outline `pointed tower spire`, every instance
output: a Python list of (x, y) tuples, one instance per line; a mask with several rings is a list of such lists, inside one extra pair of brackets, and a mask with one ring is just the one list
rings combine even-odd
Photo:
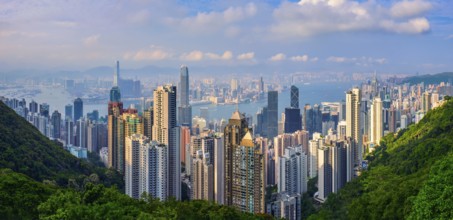
[(116, 67), (114, 71), (114, 77), (113, 84), (114, 88), (116, 86), (118, 86), (119, 74), (119, 61), (116, 62)]

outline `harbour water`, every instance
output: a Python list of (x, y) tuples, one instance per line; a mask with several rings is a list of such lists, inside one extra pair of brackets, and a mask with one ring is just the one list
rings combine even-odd
[[(356, 84), (353, 82), (343, 82), (341, 83), (323, 83), (301, 84), (296, 85), (299, 89), (299, 97), (300, 109), (306, 104), (319, 104), (322, 102), (337, 102), (345, 99), (345, 92)], [(41, 91), (38, 93), (25, 93), (20, 91), (24, 88), (6, 89), (0, 90), (0, 96), (4, 96), (8, 98), (16, 98), (20, 99), (25, 98), (28, 104), (32, 99), (39, 103), (49, 103), (51, 112), (57, 110), (64, 115), (64, 107), (68, 104), (72, 104), (74, 98), (61, 87), (41, 87), (27, 88), (28, 89)], [(247, 103), (242, 103), (238, 105), (226, 105), (204, 104), (193, 106), (193, 116), (200, 114), (200, 107), (208, 107), (209, 119), (214, 120), (228, 119), (237, 108), (245, 114), (254, 116), (261, 108), (267, 105), (267, 99), (260, 100), (262, 101)], [(290, 91), (286, 90), (278, 94), (279, 118), (286, 107), (290, 106)], [(98, 109), (100, 117), (107, 115), (107, 100), (106, 103), (94, 104), (90, 104), (84, 103), (84, 114)], [(127, 102), (123, 105), (127, 107), (135, 102)]]

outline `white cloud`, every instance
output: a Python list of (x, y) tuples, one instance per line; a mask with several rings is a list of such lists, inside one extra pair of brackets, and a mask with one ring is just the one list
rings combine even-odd
[(404, 17), (409, 17), (418, 16), (432, 9), (432, 4), (429, 2), (422, 0), (410, 0), (412, 1), (407, 0), (403, 0), (403, 1), (398, 2), (393, 5), (390, 10), (392, 16), (395, 17), (399, 18)]
[(281, 61), (285, 59), (286, 59), (286, 55), (282, 53), (277, 53), (279, 54), (276, 54), (270, 58), (270, 61)]
[(299, 56), (294, 56), (290, 58), (292, 61), (305, 62), (309, 61), (309, 59), (308, 55), (297, 55)]
[(185, 53), (180, 56), (180, 59), (184, 61), (199, 61), (203, 59), (203, 52), (202, 52), (198, 50), (195, 50), (188, 53)]
[(446, 39), (453, 39), (453, 34), (452, 34), (448, 36), (447, 35)]
[(345, 57), (331, 56), (326, 59), (328, 62), (341, 63), (352, 63), (356, 65), (363, 66), (367, 66), (376, 64), (381, 65), (387, 63), (387, 59), (386, 58), (382, 58), (364, 57), (366, 56), (358, 57), (350, 57), (352, 58)]
[(187, 17), (180, 19), (176, 18), (172, 18), (168, 19), (169, 24), (174, 24), (178, 25), (186, 30), (191, 31), (198, 31), (204, 29), (212, 30), (213, 29), (226, 29), (226, 33), (229, 35), (235, 35), (240, 31), (238, 27), (228, 28), (224, 28), (229, 25), (240, 22), (247, 18), (253, 17), (257, 12), (257, 8), (254, 3), (250, 3), (242, 7), (230, 7), (223, 11), (219, 12), (215, 11), (209, 12), (199, 12), (194, 16)]
[(312, 62), (316, 62), (320, 59), (318, 57), (314, 57), (309, 60)]
[(431, 4), (421, 0), (402, 4), (395, 4), (390, 8), (380, 4), (376, 1), (364, 1), (364, 2), (340, 0), (302, 0), (297, 3), (285, 2), (275, 9), (273, 13), (274, 20), (270, 27), (270, 31), (279, 38), (300, 37), (306, 37), (325, 33), (340, 32), (365, 31), (382, 31), (395, 33), (412, 34), (417, 34), (424, 33), (430, 30), (430, 26), (428, 20), (421, 15), (431, 9)]
[(123, 58), (127, 60), (144, 61), (144, 60), (153, 61), (163, 60), (168, 59), (172, 57), (172, 54), (160, 48), (155, 46), (151, 46), (150, 49), (146, 49), (140, 50), (136, 52), (129, 52), (124, 55)]
[(100, 37), (100, 36), (98, 33), (97, 35), (93, 35), (88, 37), (83, 40), (83, 43), (87, 46), (91, 46), (97, 44)]
[(240, 60), (249, 60), (254, 59), (255, 53), (253, 52), (247, 52), (249, 53), (244, 53), (237, 56), (237, 59)]
[(206, 53), (205, 56), (210, 59), (215, 60), (231, 60), (233, 56), (232, 52), (230, 51), (226, 51), (221, 55), (213, 53)]

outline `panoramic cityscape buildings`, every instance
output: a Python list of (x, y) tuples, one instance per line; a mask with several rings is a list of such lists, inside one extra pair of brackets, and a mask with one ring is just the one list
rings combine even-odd
[[(153, 91), (152, 97), (137, 100), (152, 100), (146, 104), (132, 104), (125, 109), (122, 97), (120, 63), (116, 62), (108, 102), (105, 106), (108, 114), (102, 117), (97, 110), (84, 114), (84, 100), (78, 97), (64, 107), (65, 117), (55, 109), (50, 115), (51, 105), (30, 101), (1, 97), (4, 102), (37, 128), (44, 135), (59, 142), (76, 157), (87, 158), (90, 153), (98, 155), (107, 167), (112, 167), (124, 176), (125, 194), (139, 200), (144, 192), (159, 200), (178, 199), (206, 200), (233, 207), (241, 211), (253, 213), (267, 213), (277, 217), (292, 219), (300, 219), (302, 195), (307, 192), (309, 179), (316, 179), (317, 192), (313, 195), (316, 202), (324, 203), (329, 195), (337, 192), (348, 182), (360, 175), (367, 167), (365, 156), (380, 146), (380, 141), (385, 134), (407, 128), (409, 124), (419, 122), (427, 112), (441, 105), (443, 96), (452, 95), (453, 87), (449, 82), (433, 85), (423, 85), (396, 84), (389, 81), (381, 81), (374, 77), (345, 92), (343, 99), (336, 102), (321, 102), (313, 105), (307, 104), (300, 110), (300, 93), (296, 84), (288, 87), (288, 103), (283, 112), (279, 112), (279, 99), (282, 92), (274, 90), (259, 77), (254, 85), (256, 99), (249, 104), (263, 100), (267, 104), (253, 116), (241, 112), (238, 102), (243, 102), (244, 92), (238, 79), (232, 79), (230, 86), (219, 93), (217, 99), (230, 97), (237, 102), (228, 120), (209, 120), (208, 107), (200, 107), (199, 115), (192, 115), (191, 97), (198, 97), (199, 90), (191, 85), (188, 66), (181, 66), (178, 87), (170, 84), (158, 85)], [(269, 195), (268, 189), (276, 186), (276, 191)]]
[(247, 219), (453, 219), (453, 71), (453, 2), (438, 0), (386, 0), (206, 1), (48, 1), (3, 0), (0, 4), (0, 219)]

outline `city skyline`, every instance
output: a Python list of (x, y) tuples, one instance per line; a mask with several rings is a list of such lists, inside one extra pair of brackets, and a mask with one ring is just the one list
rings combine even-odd
[[(232, 73), (289, 73), (301, 71), (322, 72), (370, 72), (376, 70), (380, 73), (433, 73), (445, 71), (452, 68), (450, 61), (453, 55), (448, 50), (453, 44), (453, 19), (450, 13), (453, 7), (450, 2), (440, 0), (388, 1), (303, 0), (299, 1), (269, 1), (253, 2), (231, 1), (227, 3), (219, 1), (192, 2), (172, 1), (136, 1), (126, 4), (122, 2), (102, 1), (95, 4), (82, 1), (61, 3), (50, 1), (27, 2), (23, 1), (6, 1), (0, 9), (0, 19), (2, 26), (0, 33), (0, 72), (5, 75), (15, 70), (27, 70), (32, 73), (66, 70), (81, 71), (100, 66), (110, 66), (111, 60), (122, 60), (123, 66), (132, 69), (150, 65), (162, 68), (169, 68), (185, 64), (191, 66), (193, 74), (220, 71)], [(398, 44), (398, 50), (393, 49)]]

